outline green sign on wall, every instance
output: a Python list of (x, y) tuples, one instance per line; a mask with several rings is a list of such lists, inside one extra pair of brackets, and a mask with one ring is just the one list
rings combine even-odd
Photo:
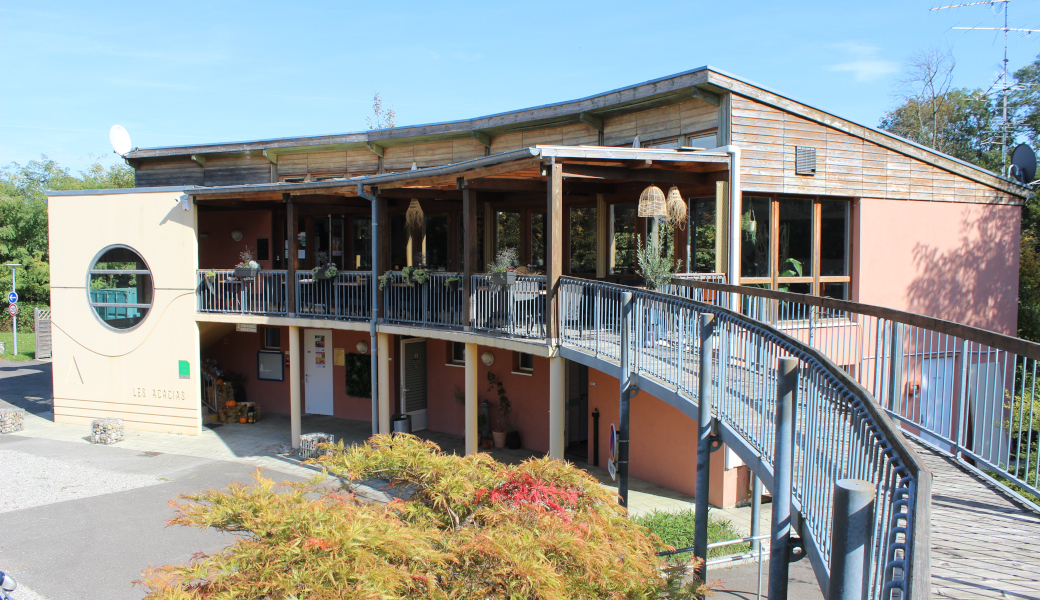
[(190, 379), (190, 365), (189, 361), (183, 360), (179, 360), (179, 379)]

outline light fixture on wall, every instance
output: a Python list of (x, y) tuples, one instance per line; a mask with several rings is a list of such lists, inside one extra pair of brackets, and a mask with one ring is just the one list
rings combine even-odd
[(356, 346), (356, 348), (359, 354), (364, 354), (368, 352), (369, 348), (368, 344), (363, 341), (359, 341)]
[(481, 356), (481, 360), (485, 365), (490, 366), (494, 364), (495, 358), (494, 354), (490, 351), (485, 351)]
[(655, 185), (650, 185), (641, 193), (638, 204), (638, 217), (667, 217), (666, 197), (663, 191)]
[(243, 238), (243, 233), (241, 229), (235, 229), (231, 232), (231, 236), (234, 242), (240, 242)]
[(424, 213), (418, 199), (413, 198), (411, 201), (406, 213), (406, 225), (409, 229), (414, 230), (421, 229), (424, 222)]

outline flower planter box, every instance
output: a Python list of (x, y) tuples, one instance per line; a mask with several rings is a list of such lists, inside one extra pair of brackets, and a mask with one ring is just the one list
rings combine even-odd
[(516, 282), (517, 274), (515, 271), (508, 271), (504, 273), (494, 273), (490, 275), (490, 280), (493, 285), (501, 286), (512, 285)]
[(320, 270), (313, 272), (313, 278), (318, 281), (322, 281), (336, 278), (338, 275), (338, 270), (336, 274), (329, 276), (326, 269), (320, 269)]
[(234, 269), (234, 276), (240, 278), (246, 279), (247, 278), (255, 278), (259, 269), (244, 267), (238, 267)]

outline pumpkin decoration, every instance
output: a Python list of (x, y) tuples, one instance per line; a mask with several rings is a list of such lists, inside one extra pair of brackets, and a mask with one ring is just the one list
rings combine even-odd
[(225, 403), (226, 408), (227, 407), (232, 408), (236, 406), (237, 402), (233, 399), (229, 400)]
[(216, 385), (223, 385), (224, 382), (223, 379), (218, 378), (216, 381)]
[(239, 423), (242, 424), (246, 424), (247, 422), (247, 418), (245, 417), (240, 417), (239, 419)]

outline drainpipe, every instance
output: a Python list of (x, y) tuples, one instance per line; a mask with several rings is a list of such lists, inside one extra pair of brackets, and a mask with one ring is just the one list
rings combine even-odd
[(372, 270), (370, 292), (371, 290), (371, 303), (370, 342), (369, 346), (372, 414), (372, 435), (379, 434), (378, 354), (378, 337), (377, 332), (378, 310), (378, 239), (378, 217), (379, 209), (378, 194), (368, 194), (364, 192), (364, 184), (358, 184), (358, 196), (369, 200), (371, 204), (371, 260)]
[[(739, 147), (731, 144), (723, 147), (730, 157), (730, 171), (729, 194), (730, 209), (729, 222), (730, 229), (729, 234), (729, 251), (727, 281), (730, 285), (740, 285), (740, 266), (741, 218), (742, 212), (740, 184), (740, 159), (741, 151)], [(737, 294), (732, 294), (730, 310), (739, 311), (739, 299)]]

